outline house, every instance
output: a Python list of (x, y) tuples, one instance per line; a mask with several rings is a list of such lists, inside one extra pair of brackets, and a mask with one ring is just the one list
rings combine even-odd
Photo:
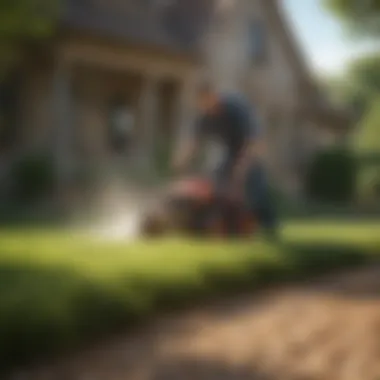
[(203, 49), (207, 64), (216, 82), (224, 90), (244, 92), (251, 101), (260, 117), (267, 140), (268, 160), (272, 175), (282, 186), (294, 191), (301, 186), (306, 166), (315, 151), (323, 147), (338, 142), (347, 129), (351, 119), (345, 112), (332, 108), (318, 87), (309, 70), (281, 5), (281, 1), (271, 0), (225, 0), (220, 2), (214, 13)]
[(189, 128), (194, 117), (194, 92), (198, 79), (206, 72), (222, 90), (243, 91), (255, 105), (268, 139), (268, 159), (274, 176), (282, 182), (285, 177), (299, 183), (301, 178), (299, 164), (305, 162), (310, 153), (322, 144), (335, 139), (337, 127), (344, 127), (346, 120), (325, 104), (308, 71), (282, 13), (280, 1), (274, 0), (63, 0), (62, 14), (57, 33), (50, 45), (33, 53), (24, 68), (17, 76), (17, 106), (5, 108), (14, 111), (11, 118), (18, 129), (11, 152), (39, 149), (50, 149), (54, 154), (58, 171), (63, 179), (69, 177), (75, 167), (86, 164), (108, 168), (124, 154), (112, 144), (112, 131), (118, 104), (133, 121), (131, 151), (125, 156), (146, 168), (154, 166), (158, 146), (165, 141), (167, 150), (173, 148)]

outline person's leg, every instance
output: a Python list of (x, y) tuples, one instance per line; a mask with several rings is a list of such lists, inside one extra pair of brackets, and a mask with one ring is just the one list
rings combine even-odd
[(215, 197), (210, 215), (211, 220), (218, 220), (222, 222), (225, 229), (226, 228), (231, 229), (231, 226), (226, 222), (230, 220), (228, 215), (229, 211), (226, 205), (226, 197), (229, 186), (230, 169), (230, 162), (227, 160), (225, 160), (217, 167), (213, 174), (213, 178), (215, 189)]
[(247, 176), (245, 190), (246, 199), (248, 206), (258, 220), (260, 227), (264, 228), (266, 233), (268, 233), (272, 236), (277, 234), (278, 224), (276, 209), (270, 193), (269, 185), (264, 168), (259, 165), (253, 165)]

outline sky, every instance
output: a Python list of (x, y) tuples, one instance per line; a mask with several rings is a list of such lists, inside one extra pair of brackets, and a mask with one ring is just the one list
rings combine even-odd
[(312, 69), (321, 74), (334, 75), (342, 74), (347, 65), (350, 60), (364, 53), (375, 49), (374, 43), (356, 43), (350, 39), (346, 32), (343, 30), (342, 25), (321, 6), (322, 0), (283, 0), (286, 14), (295, 32), (295, 36), (301, 48), (309, 62)]

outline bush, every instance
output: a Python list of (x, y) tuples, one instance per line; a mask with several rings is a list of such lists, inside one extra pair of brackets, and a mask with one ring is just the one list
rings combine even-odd
[(54, 168), (52, 162), (53, 162), (48, 156), (37, 154), (29, 154), (22, 157), (14, 163), (11, 170), (12, 192), (12, 196), (21, 201), (32, 201), (40, 199), (45, 196), (49, 195), (53, 190), (55, 181)]
[(355, 132), (352, 137), (352, 147), (355, 153), (357, 154), (360, 164), (357, 187), (358, 195), (361, 201), (372, 203), (372, 201), (377, 202), (379, 198), (378, 189), (380, 181), (380, 141), (379, 136), (380, 114), (380, 109), (379, 105), (380, 99), (380, 95), (378, 95), (373, 97)]
[(306, 193), (310, 199), (317, 201), (328, 202), (334, 202), (343, 203), (352, 200), (355, 194), (357, 170), (356, 160), (353, 154), (349, 151), (343, 148), (336, 148), (318, 153), (311, 164), (306, 181)]

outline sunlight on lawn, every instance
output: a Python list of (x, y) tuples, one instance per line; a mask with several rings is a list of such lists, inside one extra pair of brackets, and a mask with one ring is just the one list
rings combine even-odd
[(356, 244), (375, 245), (380, 246), (380, 222), (345, 222), (341, 221), (337, 222), (309, 221), (305, 223), (300, 222), (286, 223), (283, 229), (283, 234), (284, 240), (289, 242), (310, 243), (333, 243), (346, 244), (351, 243)]
[[(90, 233), (81, 231), (62, 230), (18, 229), (0, 229), (0, 244), (2, 255), (19, 252), (43, 255), (49, 253), (55, 256), (66, 255), (99, 255), (106, 256), (110, 254), (126, 254), (135, 255), (170, 252), (178, 254), (185, 254), (191, 251), (204, 250), (229, 250), (258, 245), (270, 246), (269, 242), (265, 244), (260, 237), (252, 240), (231, 242), (221, 241), (201, 241), (170, 238), (162, 240), (143, 241), (139, 240), (131, 242), (129, 236), (131, 231), (125, 231), (124, 238), (120, 225), (111, 225), (109, 229), (95, 230)], [(361, 223), (345, 222), (336, 222), (309, 221), (305, 222), (293, 222), (285, 223), (282, 229), (282, 242), (287, 243), (301, 243), (320, 244), (327, 243), (352, 244), (380, 245), (380, 223), (372, 222)]]
[[(261, 256), (276, 254), (283, 249), (278, 245), (267, 242), (259, 237), (248, 241), (201, 241), (170, 238), (159, 240), (131, 242), (127, 240), (103, 238), (100, 234), (88, 235), (79, 231), (57, 230), (14, 230), (0, 230), (0, 260), (19, 260), (24, 262), (29, 260), (34, 263), (39, 262), (45, 265), (65, 265), (74, 266), (82, 271), (103, 273), (124, 270), (127, 266), (129, 273), (142, 267), (146, 269), (151, 268), (172, 266), (197, 265), (198, 260), (204, 261), (209, 259), (232, 260), (246, 259), (248, 255)], [(282, 235), (282, 243), (294, 245), (336, 245), (366, 247), (375, 250), (380, 246), (380, 223), (336, 223), (310, 222), (304, 223), (296, 222), (284, 224)]]

